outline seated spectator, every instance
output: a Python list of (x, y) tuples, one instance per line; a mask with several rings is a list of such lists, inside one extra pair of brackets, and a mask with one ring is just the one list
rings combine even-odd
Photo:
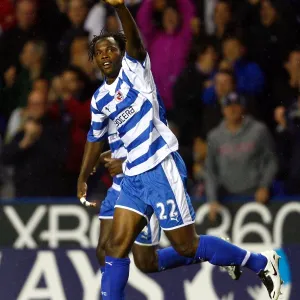
[(159, 91), (165, 104), (167, 110), (173, 109), (172, 89), (176, 79), (184, 67), (185, 63), (190, 47), (192, 39), (192, 33), (190, 24), (194, 14), (194, 8), (190, 0), (177, 0), (178, 12), (172, 7), (165, 8), (163, 15), (163, 30), (158, 29), (153, 23), (152, 18), (153, 16), (154, 0), (144, 0), (141, 5), (137, 15), (137, 21), (148, 48), (151, 60), (152, 71)]
[(236, 88), (238, 92), (244, 95), (252, 96), (256, 96), (260, 95), (263, 91), (265, 81), (263, 72), (257, 64), (253, 62), (248, 61), (245, 56), (246, 49), (241, 39), (234, 37), (227, 37), (223, 42), (223, 59), (229, 66), (233, 71), (235, 75), (237, 84)]
[(70, 23), (70, 27), (64, 32), (59, 45), (59, 49), (61, 54), (62, 64), (63, 68), (69, 64), (69, 59), (70, 47), (75, 37), (80, 36), (84, 36), (84, 35), (88, 36), (88, 32), (84, 28), (84, 23), (88, 10), (86, 0), (69, 0), (67, 8), (67, 15), (69, 19)]
[(275, 120), (277, 124), (276, 132), (277, 152), (279, 157), (280, 169), (280, 175), (279, 179), (284, 180), (287, 194), (300, 194), (300, 188), (299, 182), (300, 172), (300, 111), (300, 93), (299, 93), (296, 101), (287, 110), (282, 106), (278, 107), (275, 111)]
[(23, 49), (20, 55), (20, 62), (22, 66), (21, 72), (18, 75), (14, 66), (12, 66), (5, 72), (4, 76), (7, 89), (4, 98), (4, 104), (7, 117), (11, 113), (14, 108), (26, 106), (28, 95), (32, 88), (32, 85), (35, 80), (41, 76), (49, 78), (51, 77), (45, 68), (46, 50), (46, 46), (45, 42), (38, 40), (30, 40), (25, 44)]
[(36, 91), (30, 94), (29, 106), (33, 105), (31, 113), (24, 121), (23, 125), (19, 132), (3, 147), (2, 160), (5, 165), (13, 166), (15, 170), (14, 175), (14, 184), (17, 197), (50, 196), (59, 196), (63, 195), (64, 183), (62, 179), (62, 171), (65, 158), (65, 152), (67, 136), (67, 132), (65, 127), (61, 123), (52, 121), (47, 114), (47, 104), (43, 94)]
[(280, 11), (276, 6), (279, 1), (261, 0), (260, 17), (260, 23), (257, 25), (251, 23), (248, 35), (248, 47), (253, 59), (259, 63), (265, 73), (270, 76), (281, 70), (281, 66), (287, 53), (287, 50), (296, 46), (295, 35), (295, 30), (289, 27), (286, 21), (280, 17)]
[(234, 25), (232, 13), (232, 8), (230, 2), (225, 0), (221, 0), (216, 3), (213, 18), (215, 27), (214, 29), (214, 33), (210, 35), (214, 40), (216, 44), (218, 53), (221, 53), (222, 49), (222, 42), (225, 37), (232, 34), (236, 33), (236, 28)]
[(212, 44), (203, 44), (195, 48), (196, 60), (186, 67), (186, 69), (181, 73), (176, 82), (173, 90), (174, 108), (174, 116), (181, 131), (185, 133), (183, 137), (185, 139), (181, 143), (187, 144), (191, 143), (192, 138), (199, 129), (201, 125), (201, 120), (202, 104), (201, 97), (203, 89), (213, 78), (215, 72), (217, 56), (216, 51)]
[(284, 65), (284, 69), (285, 71), (283, 75), (274, 77), (272, 85), (271, 99), (272, 103), (272, 108), (275, 108), (277, 106), (283, 106), (286, 108), (290, 107), (294, 102), (299, 90), (300, 86), (300, 49), (295, 49), (289, 53), (288, 58)]
[(269, 190), (277, 171), (277, 160), (274, 153), (272, 138), (265, 125), (249, 117), (244, 115), (244, 99), (235, 93), (231, 93), (222, 100), (222, 108), (224, 116), (223, 122), (216, 128), (209, 133), (206, 163), (206, 193), (208, 202), (211, 203), (210, 219), (214, 221), (219, 203), (226, 196), (254, 196), (256, 201), (260, 203), (266, 203), (269, 198)]
[(68, 141), (68, 156), (66, 162), (66, 172), (65, 176), (68, 189), (67, 193), (70, 197), (76, 193), (76, 183), (81, 164), (87, 134), (90, 124), (90, 99), (85, 91), (86, 87), (86, 78), (83, 72), (79, 69), (75, 67), (69, 67), (63, 71), (62, 75), (54, 80), (54, 86), (50, 89), (53, 97), (51, 100), (53, 103), (50, 109), (51, 115), (55, 118), (62, 121), (66, 124), (70, 126), (70, 137)]
[(96, 76), (97, 72), (95, 65), (92, 61), (89, 60), (88, 55), (88, 37), (84, 36), (80, 36), (82, 37), (77, 37), (73, 40), (70, 51), (71, 52), (70, 57), (70, 64), (77, 67), (81, 69), (89, 79), (91, 84), (90, 88), (89, 89), (90, 95), (92, 95), (94, 91), (98, 88), (101, 83)]
[[(246, 59), (244, 55), (246, 50), (241, 40), (236, 37), (229, 37), (224, 40), (223, 45), (223, 60), (220, 65), (222, 69), (229, 69), (233, 71), (235, 75), (236, 81), (236, 88), (238, 92), (244, 95), (251, 96), (256, 96), (260, 95), (263, 91), (264, 83), (264, 76), (260, 68), (256, 63), (250, 62)], [(213, 102), (215, 98), (215, 90), (213, 86), (204, 91), (203, 100), (206, 103)]]
[(18, 60), (19, 54), (27, 41), (34, 39), (39, 39), (43, 37), (43, 32), (42, 34), (41, 29), (37, 24), (37, 20), (36, 16), (37, 6), (35, 0), (21, 0), (16, 2), (16, 26), (4, 32), (0, 40), (0, 74), (7, 70), (10, 66), (18, 64)]
[[(23, 108), (21, 107), (16, 108), (12, 113), (9, 119), (7, 126), (5, 138), (5, 143), (8, 143), (18, 132), (23, 126), (25, 121), (29, 118), (39, 119), (44, 113), (45, 105), (45, 101), (47, 101), (48, 93), (48, 80), (41, 78), (34, 81), (32, 92), (29, 94), (26, 107)], [(33, 93), (37, 91), (39, 93)]]
[[(204, 102), (201, 120), (201, 125), (199, 129), (199, 135), (206, 137), (208, 132), (218, 125), (222, 118), (221, 100), (227, 95), (232, 92), (236, 90), (236, 84), (234, 75), (231, 71), (222, 70), (217, 72), (212, 83), (208, 81), (208, 85), (213, 85), (210, 87), (205, 89), (202, 95), (202, 101)], [(212, 96), (208, 94), (212, 92)]]

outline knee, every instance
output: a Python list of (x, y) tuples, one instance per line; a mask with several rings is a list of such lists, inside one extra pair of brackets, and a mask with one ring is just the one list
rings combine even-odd
[(144, 273), (148, 273), (148, 265), (147, 261), (143, 260), (141, 260), (138, 258), (134, 257), (134, 261), (135, 265), (140, 271)]
[(158, 267), (156, 265), (155, 257), (154, 259), (152, 256), (148, 257), (145, 259), (145, 257), (138, 255), (134, 255), (134, 261), (135, 265), (141, 272), (146, 273), (151, 273), (155, 271), (157, 271)]
[(191, 258), (195, 256), (196, 254), (196, 250), (193, 243), (182, 243), (184, 244), (177, 245), (176, 244), (175, 249), (179, 255), (187, 257), (191, 257)]
[(127, 245), (126, 239), (124, 239), (124, 237), (120, 235), (119, 235), (115, 237), (111, 236), (111, 237), (108, 241), (105, 246), (105, 251), (108, 256), (112, 256), (118, 258), (123, 258), (127, 256), (129, 251)]

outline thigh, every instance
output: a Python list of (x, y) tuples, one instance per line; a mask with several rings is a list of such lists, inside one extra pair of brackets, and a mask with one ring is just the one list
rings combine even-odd
[(101, 219), (100, 222), (100, 231), (98, 243), (96, 251), (96, 255), (99, 262), (100, 266), (104, 266), (105, 262), (105, 248), (111, 233), (112, 224), (113, 220), (111, 219)]
[(138, 213), (126, 208), (116, 207), (115, 210), (111, 233), (109, 240), (106, 247), (106, 255), (118, 258), (122, 258), (127, 257), (132, 247), (134, 241), (138, 235), (148, 222), (145, 217)]
[(173, 155), (169, 155), (164, 161), (153, 170), (148, 172), (146, 179), (148, 188), (147, 191), (147, 198), (155, 213), (163, 230), (171, 230), (189, 225), (195, 222), (195, 213), (189, 196), (186, 190), (186, 171), (185, 166), (182, 160)]
[(194, 224), (190, 224), (190, 225), (185, 226), (172, 230), (165, 231), (165, 233), (167, 237), (176, 251), (181, 255), (185, 256), (194, 257), (196, 253), (199, 243), (199, 238), (197, 235)]
[(100, 247), (104, 249), (105, 245), (107, 242), (111, 233), (112, 226), (113, 222), (113, 219), (100, 219), (100, 231), (98, 243), (98, 247)]

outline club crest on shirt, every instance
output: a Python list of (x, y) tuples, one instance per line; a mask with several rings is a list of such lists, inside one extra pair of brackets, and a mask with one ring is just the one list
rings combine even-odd
[(118, 102), (120, 102), (124, 100), (123, 94), (122, 94), (120, 90), (118, 90), (115, 95), (115, 100)]

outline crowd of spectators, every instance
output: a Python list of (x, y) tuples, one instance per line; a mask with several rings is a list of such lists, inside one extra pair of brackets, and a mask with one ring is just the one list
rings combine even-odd
[[(300, 15), (297, 10), (297, 3), (292, 0), (125, 0), (135, 19), (151, 59), (152, 69), (159, 93), (165, 104), (170, 124), (180, 142), (180, 152), (186, 162), (190, 178), (190, 190), (194, 197), (205, 196), (216, 208), (225, 196), (253, 196), (258, 202), (266, 203), (272, 194), (280, 193), (275, 187), (280, 183), (284, 183), (284, 194), (300, 193), (300, 102)], [(2, 0), (0, 7), (0, 143), (1, 159), (0, 180), (2, 197), (53, 196), (74, 196), (80, 164), (90, 120), (90, 100), (94, 92), (103, 80), (102, 75), (88, 59), (88, 45), (90, 40), (104, 28), (109, 31), (121, 30), (121, 25), (112, 8), (97, 0)], [(101, 177), (103, 186), (109, 186), (110, 180), (106, 173), (101, 171), (97, 178)]]

